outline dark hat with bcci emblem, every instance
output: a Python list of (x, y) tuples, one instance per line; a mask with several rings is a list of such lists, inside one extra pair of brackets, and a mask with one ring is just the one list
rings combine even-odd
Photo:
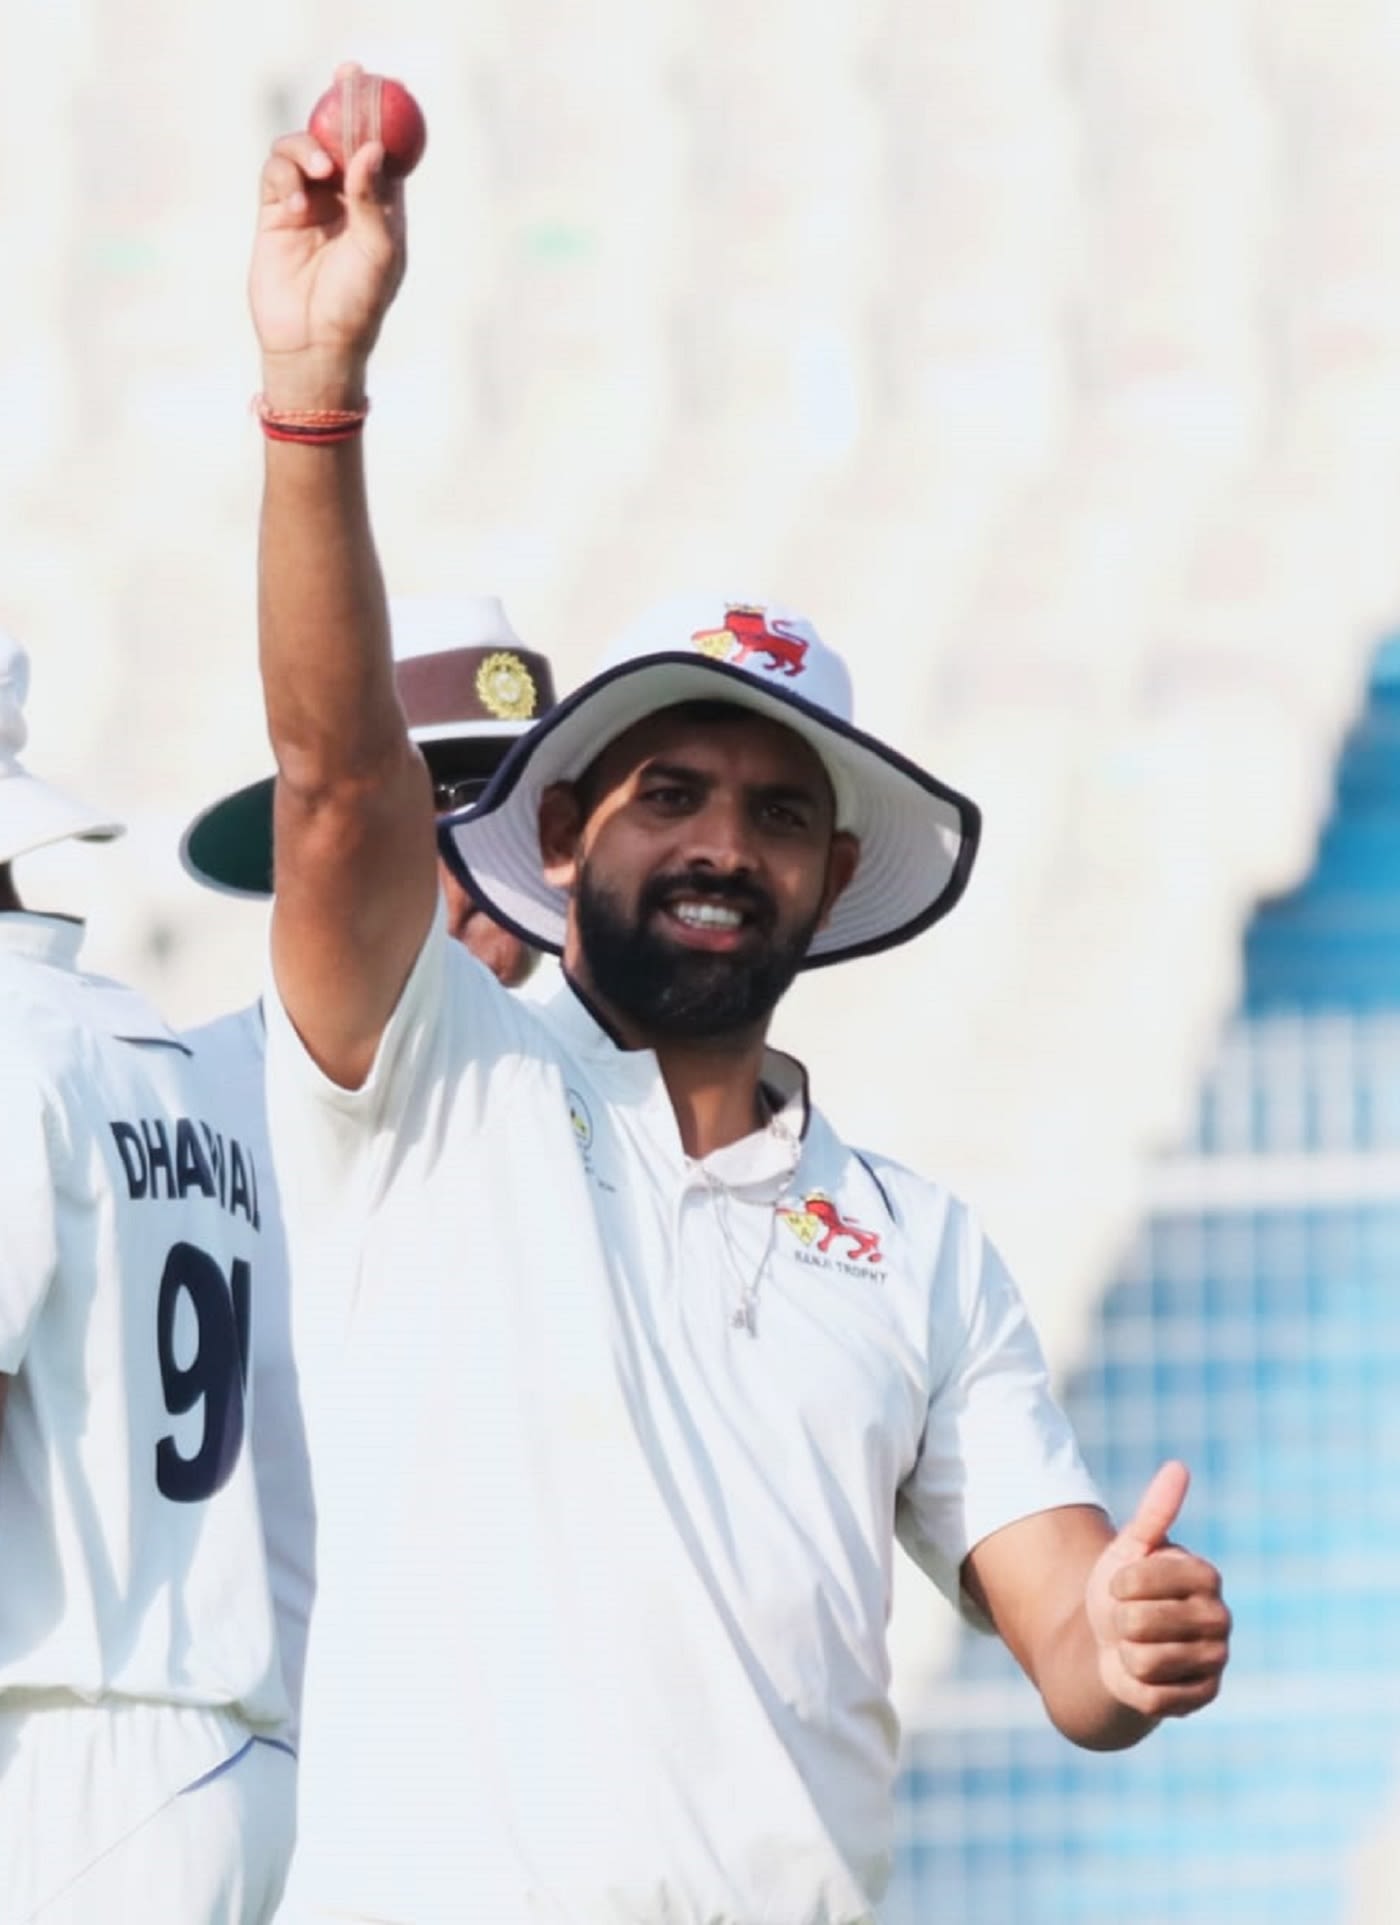
[[(549, 660), (521, 644), (498, 597), (397, 599), (390, 604), (395, 683), (411, 735), (429, 766), (440, 811), (469, 808), (517, 738), (554, 706), (555, 693)], [(273, 891), (273, 778), (267, 777), (238, 789), (205, 808), (188, 826), (179, 850), (185, 867), (199, 883), (227, 893), (267, 898)]]

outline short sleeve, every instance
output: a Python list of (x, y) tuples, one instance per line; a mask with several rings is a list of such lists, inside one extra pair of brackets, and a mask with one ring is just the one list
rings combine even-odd
[(10, 1038), (4, 1046), (4, 1066), (0, 1073), (0, 1297), (0, 1374), (14, 1375), (22, 1363), (57, 1268), (58, 1243), (51, 1103), (25, 1052), (16, 1050)]
[(1068, 1505), (1101, 1505), (1101, 1497), (1083, 1462), (1070, 1423), (1054, 1397), (1044, 1356), (1022, 1299), (1001, 1257), (966, 1215), (945, 1239), (933, 1286), (934, 1363), (940, 1348), (953, 1359), (931, 1395), (918, 1461), (899, 1491), (897, 1533), (907, 1552), (955, 1603), (962, 1605), (960, 1569), (968, 1554), (991, 1533), (1038, 1512)]
[(388, 1170), (390, 1140), (418, 1134), (448, 1088), (472, 1063), (482, 1068), (519, 1045), (523, 1019), (515, 1012), (515, 1000), (482, 965), (448, 937), (442, 899), (384, 1032), (365, 1082), (352, 1090), (336, 1084), (310, 1057), (283, 1005), (270, 969), (266, 996), (268, 1125), (285, 1208), (290, 1214), (302, 1200), (302, 1184), (313, 1196), (333, 1196), (348, 1177), (363, 1173), (365, 1155), (377, 1155)]
[(266, 1064), (268, 1121), (275, 1159), (289, 1202), (297, 1194), (287, 1172), (295, 1166), (307, 1180), (320, 1176), (332, 1184), (355, 1164), (378, 1132), (395, 1127), (430, 1068), (432, 1040), (443, 1002), (445, 925), (441, 900), (379, 1044), (370, 1072), (360, 1087), (346, 1089), (324, 1073), (307, 1051), (280, 997), (270, 959), (263, 1002), (267, 1027)]

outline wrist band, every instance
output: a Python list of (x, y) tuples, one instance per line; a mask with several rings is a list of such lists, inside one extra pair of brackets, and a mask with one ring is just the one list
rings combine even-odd
[(316, 445), (329, 445), (350, 439), (362, 432), (370, 407), (368, 399), (360, 407), (351, 409), (287, 410), (274, 408), (263, 394), (254, 396), (252, 406), (263, 432), (268, 439)]

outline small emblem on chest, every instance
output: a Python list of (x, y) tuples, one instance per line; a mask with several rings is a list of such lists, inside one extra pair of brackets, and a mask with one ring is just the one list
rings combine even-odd
[(592, 1145), (594, 1132), (592, 1118), (584, 1099), (576, 1090), (570, 1088), (565, 1091), (571, 1125), (580, 1149), (586, 1156)]
[(598, 1190), (612, 1194), (617, 1186), (595, 1167), (596, 1132), (593, 1116), (588, 1104), (578, 1090), (568, 1087), (565, 1092), (570, 1127), (585, 1171)]
[(804, 1248), (809, 1261), (826, 1258), (857, 1274), (869, 1274), (858, 1269), (858, 1265), (880, 1266), (884, 1260), (878, 1233), (859, 1224), (855, 1219), (843, 1216), (835, 1202), (823, 1192), (814, 1189), (792, 1205), (781, 1207), (777, 1212), (779, 1219)]

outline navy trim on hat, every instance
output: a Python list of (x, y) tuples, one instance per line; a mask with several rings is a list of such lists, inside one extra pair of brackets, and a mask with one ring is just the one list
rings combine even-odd
[[(531, 945), (559, 955), (559, 937), (501, 907), (495, 887), (460, 847), (459, 832), (476, 842), (491, 819), (506, 808), (543, 746), (604, 691), (625, 680), (683, 667), (698, 680), (716, 684), (710, 699), (733, 697), (737, 706), (793, 727), (794, 716), (810, 726), (796, 729), (824, 761), (821, 737), (833, 743), (827, 754), (841, 765), (843, 780), (860, 796), (860, 768), (838, 752), (843, 744), (876, 761), (907, 785), (916, 810), (921, 798), (939, 807), (927, 810), (929, 836), (946, 834), (955, 823), (958, 844), (933, 898), (888, 928), (820, 949), (816, 947), (833, 928), (820, 932), (802, 966), (811, 969), (880, 952), (912, 939), (952, 910), (966, 889), (980, 839), (982, 814), (975, 803), (875, 738), (788, 687), (759, 681), (753, 674), (694, 650), (658, 652), (632, 658), (598, 674), (559, 702), (512, 746), (474, 807), (441, 818), (438, 844), (450, 870), (500, 924)], [(536, 870), (513, 886), (528, 893), (553, 924), (563, 921), (565, 901)], [(619, 733), (647, 716), (703, 695), (665, 694), (591, 747), (595, 756)], [(840, 921), (842, 906), (860, 900), (860, 868), (833, 911), (832, 924)], [(915, 837), (904, 837), (909, 862), (917, 861)], [(866, 848), (874, 841), (859, 822), (855, 831)], [(504, 854), (498, 864), (502, 881), (510, 871)], [(548, 781), (573, 779), (561, 771)]]

